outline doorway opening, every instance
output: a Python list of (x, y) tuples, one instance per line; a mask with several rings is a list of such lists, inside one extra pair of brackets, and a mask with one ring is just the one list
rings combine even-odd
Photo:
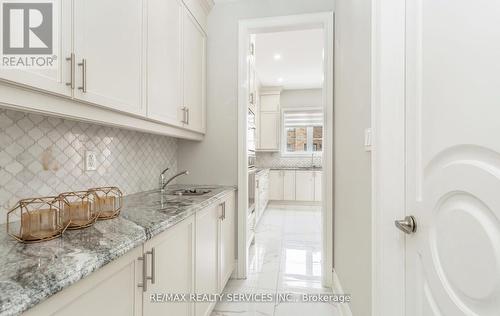
[[(279, 227), (307, 235), (307, 226), (311, 225), (318, 251), (298, 245), (279, 250), (281, 257), (291, 258), (291, 265), (280, 267), (282, 272), (288, 271), (298, 279), (308, 274), (324, 287), (332, 287), (333, 251), (333, 12), (245, 20), (240, 21), (239, 28), (238, 169), (238, 262), (236, 275), (237, 279), (246, 279), (263, 249), (254, 245), (255, 235), (262, 231), (259, 226)], [(292, 261), (304, 263), (294, 267)]]

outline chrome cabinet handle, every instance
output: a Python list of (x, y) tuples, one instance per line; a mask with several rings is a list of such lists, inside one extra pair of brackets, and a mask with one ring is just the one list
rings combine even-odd
[(223, 214), (222, 216), (224, 217), (221, 219), (225, 220), (226, 218), (226, 202), (223, 202), (222, 206)]
[(142, 269), (142, 283), (140, 283), (139, 282), (138, 287), (142, 287), (144, 293), (145, 292), (147, 291), (147, 254), (142, 255), (144, 256), (138, 257), (138, 260), (142, 261), (143, 264)]
[(66, 82), (66, 86), (68, 86), (72, 89), (76, 88), (75, 87), (75, 54), (73, 53), (71, 53), (69, 58), (68, 56), (65, 60), (70, 62), (70, 81), (68, 82)]
[(82, 62), (77, 65), (82, 67), (82, 86), (78, 87), (79, 90), (82, 90), (83, 94), (87, 92), (87, 63), (86, 59), (82, 59)]
[(151, 255), (151, 276), (146, 277), (147, 280), (151, 280), (151, 284), (155, 284), (155, 274), (156, 276), (155, 269), (156, 271), (155, 266), (156, 266), (155, 261), (155, 249), (154, 246), (151, 250), (146, 252), (145, 256), (150, 255)]
[(402, 220), (396, 220), (395, 222), (395, 226), (400, 230), (407, 234), (412, 234), (416, 232), (417, 230), (417, 224), (416, 220), (414, 216), (407, 216)]
[(187, 120), (186, 124), (190, 125), (189, 124), (190, 118), (190, 114), (189, 109), (190, 108), (186, 107)]
[(187, 110), (185, 109), (188, 109), (184, 106), (181, 107), (183, 108), (181, 108), (183, 112), (183, 117), (181, 122), (185, 124), (187, 124)]

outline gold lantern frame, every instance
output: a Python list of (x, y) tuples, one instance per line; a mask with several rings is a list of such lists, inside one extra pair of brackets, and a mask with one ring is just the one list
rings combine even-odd
[[(10, 236), (18, 241), (25, 243), (33, 243), (50, 240), (60, 237), (69, 226), (63, 224), (63, 212), (61, 208), (60, 196), (49, 196), (47, 197), (42, 197), (23, 199), (18, 202), (7, 214), (7, 232)], [(19, 211), (19, 229), (17, 233), (13, 231), (14, 222), (11, 218)]]
[(102, 187), (98, 188), (94, 188), (87, 190), (95, 196), (95, 210), (99, 213), (98, 220), (102, 220), (111, 219), (116, 217), (120, 214), (123, 204), (123, 194), (121, 190), (117, 187)]
[(69, 225), (67, 229), (72, 230), (80, 229), (92, 226), (97, 220), (99, 216), (99, 212), (96, 211), (95, 195), (92, 192), (88, 191), (80, 191), (64, 192), (59, 195), (61, 205), (61, 209), (63, 212), (63, 220), (65, 225)]

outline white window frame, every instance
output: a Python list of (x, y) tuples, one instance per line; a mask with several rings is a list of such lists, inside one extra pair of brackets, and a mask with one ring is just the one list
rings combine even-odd
[[(324, 151), (316, 152), (312, 151), (312, 147), (313, 135), (312, 133), (308, 133), (308, 140), (307, 138), (308, 147), (310, 147), (311, 151), (303, 152), (288, 152), (287, 149), (287, 132), (286, 132), (284, 116), (285, 112), (292, 112), (315, 111), (323, 111), (323, 108), (319, 107), (286, 107), (281, 109), (280, 127), (281, 133), (281, 140), (282, 138), (280, 152), (281, 157), (311, 157), (313, 154), (317, 157), (321, 157)], [(324, 119), (323, 121), (323, 132), (322, 139), (324, 143)]]

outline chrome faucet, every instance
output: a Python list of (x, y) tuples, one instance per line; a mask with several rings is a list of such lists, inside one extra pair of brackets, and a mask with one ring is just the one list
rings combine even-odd
[(165, 181), (165, 176), (166, 172), (170, 169), (168, 168), (167, 168), (163, 170), (160, 175), (159, 180), (159, 185), (160, 189), (163, 188)]
[(168, 179), (165, 183), (163, 183), (161, 187), (161, 191), (164, 191), (166, 186), (176, 178), (183, 175), (189, 175), (189, 171), (185, 170), (183, 171), (182, 171)]

